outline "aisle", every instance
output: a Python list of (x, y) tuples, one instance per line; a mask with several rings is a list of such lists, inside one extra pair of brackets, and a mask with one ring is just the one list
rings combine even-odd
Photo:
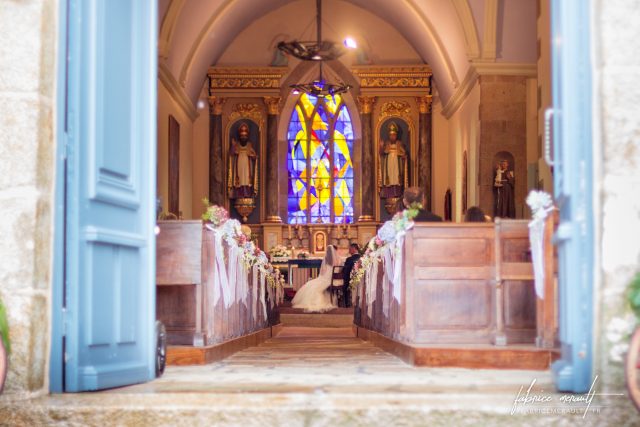
[(370, 343), (354, 336), (352, 328), (288, 327), (284, 326), (279, 334), (258, 346), (243, 350), (222, 361), (203, 366), (170, 366), (162, 378), (150, 383), (113, 390), (107, 393), (179, 393), (200, 392), (223, 393), (261, 392), (276, 393), (354, 393), (358, 394), (399, 393), (468, 393), (471, 373), (474, 390), (485, 387), (493, 392), (511, 392), (522, 384), (529, 384), (534, 375), (540, 384), (551, 384), (549, 372), (531, 371), (505, 371), (485, 370), (416, 368)]
[(15, 402), (0, 424), (6, 421), (11, 425), (74, 425), (93, 426), (116, 425), (162, 426), (290, 426), (423, 426), (477, 425), (512, 426), (525, 422), (529, 425), (544, 426), (554, 422), (572, 420), (583, 422), (581, 413), (571, 417), (550, 415), (534, 417), (510, 413), (514, 399), (522, 386), (527, 387), (535, 378), (537, 386), (549, 391), (553, 389), (549, 372), (529, 371), (472, 370), (459, 368), (416, 368), (354, 336), (351, 328), (283, 327), (280, 334), (257, 346), (246, 349), (220, 362), (201, 366), (169, 366), (163, 377), (149, 383), (99, 392), (45, 396), (22, 402)]

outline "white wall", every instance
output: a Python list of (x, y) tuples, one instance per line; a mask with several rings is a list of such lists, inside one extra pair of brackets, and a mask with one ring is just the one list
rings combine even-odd
[(199, 218), (204, 211), (204, 206), (201, 199), (208, 196), (209, 188), (209, 128), (210, 124), (209, 115), (209, 107), (207, 99), (207, 85), (205, 84), (201, 93), (199, 100), (200, 105), (198, 109), (199, 114), (193, 124), (193, 140), (192, 149), (193, 153), (192, 174), (193, 185), (192, 194), (192, 214), (193, 218)]
[(452, 191), (452, 203), (453, 221), (462, 221), (462, 166), (463, 152), (467, 150), (468, 162), (468, 169), (467, 173), (468, 179), (468, 207), (478, 205), (479, 201), (478, 176), (478, 151), (480, 131), (479, 115), (480, 97), (480, 85), (476, 82), (457, 111), (451, 117), (448, 121), (449, 156), (448, 163), (448, 182)]
[(444, 199), (447, 188), (451, 187), (453, 192), (453, 186), (451, 185), (448, 172), (450, 168), (449, 155), (449, 148), (450, 144), (449, 133), (449, 126), (448, 121), (442, 113), (442, 105), (438, 97), (434, 97), (434, 102), (432, 108), (432, 122), (433, 126), (432, 141), (432, 183), (432, 199), (431, 204), (432, 212), (444, 218)]

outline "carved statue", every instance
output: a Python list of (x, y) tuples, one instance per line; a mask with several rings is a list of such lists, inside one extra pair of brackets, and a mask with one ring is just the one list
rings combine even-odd
[(235, 206), (245, 222), (255, 207), (255, 198), (258, 193), (258, 157), (252, 143), (249, 139), (249, 125), (245, 122), (241, 122), (237, 129), (237, 138), (232, 139), (229, 157), (228, 182), (228, 194), (230, 199), (235, 199)]
[(515, 179), (514, 172), (509, 167), (509, 162), (503, 159), (497, 164), (494, 174), (494, 180), (493, 184), (494, 188), (494, 217), (511, 218), (515, 218), (515, 202), (514, 191)]
[(408, 174), (407, 170), (408, 158), (407, 153), (403, 145), (402, 141), (398, 139), (399, 127), (395, 122), (391, 122), (388, 126), (388, 139), (380, 142), (380, 161), (379, 180), (378, 178), (380, 196), (386, 200), (385, 206), (389, 213), (394, 213), (397, 209), (398, 201), (402, 196), (404, 188), (408, 187)]

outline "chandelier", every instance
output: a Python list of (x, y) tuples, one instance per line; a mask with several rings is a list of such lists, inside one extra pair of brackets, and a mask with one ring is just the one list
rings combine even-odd
[(305, 93), (317, 97), (331, 96), (347, 92), (353, 86), (343, 83), (338, 83), (336, 84), (327, 82), (323, 77), (322, 72), (322, 62), (318, 65), (320, 69), (319, 74), (319, 78), (309, 83), (301, 83), (290, 85), (294, 94)]
[[(322, 62), (335, 59), (341, 56), (345, 51), (342, 46), (338, 45), (331, 41), (322, 40), (321, 19), (322, 13), (321, 0), (316, 0), (316, 19), (317, 41), (303, 41), (279, 42), (277, 46), (279, 50), (302, 60), (319, 62), (319, 78), (309, 83), (302, 83), (290, 85), (294, 94), (302, 92), (318, 97), (330, 96), (346, 92), (353, 86), (343, 83), (329, 83), (323, 78), (322, 69)], [(345, 40), (345, 44), (349, 47), (355, 47), (355, 45), (349, 44)], [(349, 43), (353, 43), (351, 39)]]

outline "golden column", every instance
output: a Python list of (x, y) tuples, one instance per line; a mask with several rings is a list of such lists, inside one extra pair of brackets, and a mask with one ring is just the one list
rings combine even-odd
[(278, 166), (279, 162), (278, 155), (278, 137), (277, 132), (279, 109), (280, 97), (272, 97), (268, 96), (263, 98), (268, 111), (267, 120), (267, 140), (266, 155), (267, 159), (265, 191), (266, 201), (266, 222), (275, 223), (283, 222), (279, 215), (279, 193)]
[(432, 206), (432, 119), (431, 115), (432, 95), (425, 95), (416, 98), (419, 108), (419, 138), (418, 157), (419, 161), (418, 182), (419, 187), (424, 189), (427, 200), (427, 206), (424, 208), (430, 211)]
[(222, 132), (222, 109), (225, 99), (217, 96), (208, 96), (210, 119), (209, 136), (209, 201), (214, 204), (221, 206), (225, 206), (225, 192), (224, 173), (225, 167), (222, 152), (223, 137)]

